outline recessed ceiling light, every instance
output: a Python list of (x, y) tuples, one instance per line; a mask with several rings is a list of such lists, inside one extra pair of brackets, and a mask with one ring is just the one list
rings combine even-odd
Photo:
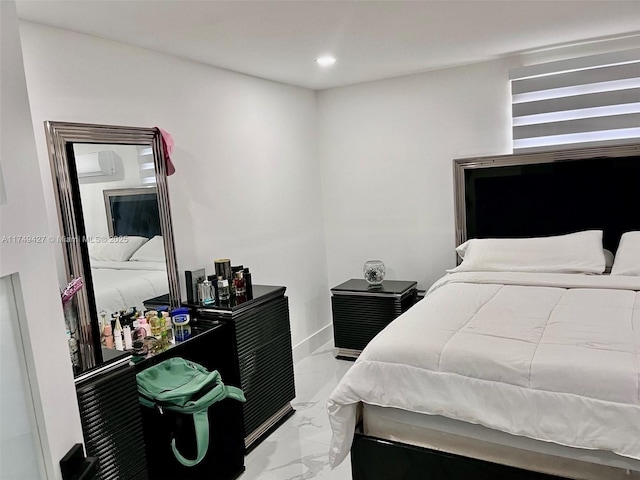
[(333, 65), (336, 61), (336, 59), (332, 57), (328, 56), (324, 56), (316, 59), (316, 62), (321, 66), (325, 67)]

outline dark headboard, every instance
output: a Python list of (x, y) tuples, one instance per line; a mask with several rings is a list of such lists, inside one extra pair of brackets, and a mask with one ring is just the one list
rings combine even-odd
[(150, 238), (156, 235), (161, 235), (161, 229), (156, 187), (141, 187), (139, 188), (116, 189), (104, 190), (104, 196), (108, 227), (110, 236), (140, 236)]
[(459, 244), (470, 238), (518, 238), (562, 234), (591, 229), (604, 230), (604, 247), (615, 253), (622, 232), (640, 229), (640, 144), (489, 157), (454, 160), (456, 206), (456, 239)]

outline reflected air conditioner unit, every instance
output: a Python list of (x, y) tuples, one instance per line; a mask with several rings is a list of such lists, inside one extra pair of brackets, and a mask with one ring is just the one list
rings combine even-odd
[(75, 155), (76, 165), (76, 170), (79, 178), (95, 177), (112, 176), (116, 176), (116, 161), (119, 157), (114, 151), (101, 151), (85, 154)]

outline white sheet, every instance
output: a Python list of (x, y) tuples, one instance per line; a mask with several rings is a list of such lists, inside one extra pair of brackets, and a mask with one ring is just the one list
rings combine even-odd
[(352, 442), (358, 402), (449, 417), (517, 435), (579, 448), (606, 450), (640, 460), (640, 278), (587, 275), (485, 272), (448, 274), (431, 288), (426, 298), (393, 322), (369, 344), (329, 398), (328, 409), (333, 432), (330, 459), (334, 467), (347, 455)]
[(157, 262), (103, 262), (91, 261), (92, 275), (97, 312), (104, 310), (110, 314), (116, 311), (136, 306), (139, 310), (143, 309), (143, 301), (168, 293), (168, 284), (165, 264)]
[(95, 261), (91, 260), (91, 268), (98, 269), (125, 270), (133, 271), (134, 270), (143, 270), (162, 271), (166, 273), (166, 263), (162, 262), (124, 261), (126, 262), (109, 261)]

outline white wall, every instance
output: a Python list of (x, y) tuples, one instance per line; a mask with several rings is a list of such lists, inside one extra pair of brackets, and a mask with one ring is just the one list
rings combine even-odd
[[(23, 399), (29, 403), (22, 412), (33, 412), (31, 431), (37, 443), (33, 451), (40, 453), (36, 459), (26, 450), (16, 452), (11, 461), (42, 469), (43, 476), (50, 479), (61, 478), (58, 462), (74, 444), (83, 441), (71, 365), (64, 327), (62, 308), (54, 258), (54, 246), (48, 240), (47, 218), (28, 100), (15, 4), (11, 1), (1, 1), (0, 6), (1, 61), (0, 104), (0, 121), (1, 129), (0, 154), (5, 200), (0, 207), (0, 275), (3, 279), (2, 309), (3, 321), (12, 321), (13, 333), (3, 327), (0, 331), (0, 346), (3, 372), (2, 387), (2, 422), (0, 426), (3, 440), (17, 441), (30, 427), (21, 421), (18, 410), (11, 407), (12, 397), (22, 387), (16, 384), (6, 389), (4, 370), (14, 353), (20, 357), (17, 361), (24, 366), (22, 381), (29, 387)], [(1, 478), (11, 478), (10, 469), (1, 468)], [(8, 279), (11, 279), (13, 294), (6, 291)], [(0, 461), (5, 461), (5, 443)]]
[(472, 156), (511, 153), (510, 88), (508, 78), (509, 59), (471, 65), (318, 92), (319, 161), (322, 168), (322, 176), (329, 282), (332, 287), (349, 278), (362, 278), (362, 263), (369, 259), (379, 259), (386, 263), (388, 279), (417, 280), (420, 288), (426, 288), (455, 264), (454, 246), (453, 159)]
[(106, 209), (104, 198), (104, 190), (124, 188), (133, 188), (141, 186), (138, 147), (130, 145), (111, 145), (77, 144), (74, 148), (74, 155), (79, 155), (108, 150), (113, 152), (121, 159), (122, 165), (117, 171), (120, 175), (114, 175), (113, 180), (101, 181), (93, 181), (89, 183), (80, 183), (80, 194), (86, 233), (87, 237), (98, 237), (105, 238), (109, 236)]
[(419, 287), (426, 289), (449, 268), (455, 266), (455, 236), (453, 182), (453, 159), (512, 153), (510, 68), (639, 47), (640, 37), (632, 36), (615, 39), (586, 39), (577, 45), (546, 49), (496, 60), (322, 91), (317, 93), (319, 160), (322, 170), (324, 212), (329, 278), (329, 285), (334, 286), (349, 278), (361, 278), (363, 261), (375, 258), (385, 261), (388, 279), (418, 280)]
[[(146, 126), (160, 125), (176, 137), (175, 163), (178, 171), (169, 181), (180, 271), (205, 266), (211, 272), (213, 258), (227, 257), (252, 268), (254, 282), (288, 285), (294, 345), (330, 324), (328, 289), (350, 278), (361, 278), (363, 261), (378, 257), (386, 263), (388, 279), (414, 279), (425, 289), (455, 263), (454, 249), (453, 158), (511, 153), (511, 132), (509, 67), (630, 47), (615, 41), (550, 51), (317, 92), (275, 83), (108, 41), (24, 22), (21, 26), (27, 76), (40, 162), (48, 163), (41, 121), (54, 120)], [(58, 229), (54, 203), (50, 201), (50, 228)], [(47, 172), (43, 177), (48, 200), (54, 198)]]
[[(290, 303), (293, 344), (297, 344), (330, 323), (326, 262), (316, 141), (316, 101), (314, 92), (227, 71), (174, 57), (70, 32), (22, 22), (21, 31), (26, 73), (39, 158), (43, 168), (49, 165), (42, 122), (46, 120), (141, 126), (160, 126), (170, 132), (175, 140), (174, 162), (177, 172), (168, 181), (181, 282), (183, 270), (205, 266), (212, 273), (214, 258), (226, 257), (251, 268), (254, 283), (286, 285)], [(50, 209), (50, 229), (58, 229), (49, 174), (44, 173), (43, 180)]]

